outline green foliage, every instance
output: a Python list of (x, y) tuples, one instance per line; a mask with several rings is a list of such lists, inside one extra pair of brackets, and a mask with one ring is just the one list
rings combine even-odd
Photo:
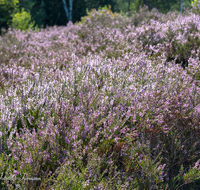
[[(173, 11), (178, 11), (179, 12), (181, 7), (181, 3), (179, 0), (178, 2), (172, 5), (171, 6), (170, 10)], [(187, 9), (185, 8), (190, 8), (191, 6), (191, 4), (189, 0), (182, 0), (182, 10)]]
[(30, 12), (32, 18), (32, 22), (33, 20), (35, 21), (35, 25), (38, 26), (45, 25), (45, 17), (47, 16), (45, 8), (45, 4), (43, 0), (19, 0), (19, 6), (20, 12), (23, 8), (26, 12)]
[(191, 1), (191, 5), (194, 7), (196, 7), (199, 3), (199, 1), (197, 0), (193, 0), (195, 1)]
[(15, 13), (16, 13), (18, 6), (19, 1), (17, 0), (0, 0), (0, 28), (5, 27), (3, 28), (8, 28), (8, 25), (11, 23), (12, 19), (12, 14)]
[(17, 0), (0, 0), (0, 5), (3, 6), (7, 7), (8, 9), (8, 7), (11, 8), (11, 7), (15, 9), (17, 8), (17, 4), (20, 2)]
[(32, 29), (34, 25), (34, 20), (32, 23), (31, 21), (31, 17), (30, 13), (27, 12), (22, 9), (21, 13), (17, 13), (13, 15), (12, 22), (12, 24), (10, 26), (13, 28), (15, 28), (19, 30), (19, 29), (23, 31), (23, 30)]
[(200, 2), (197, 0), (195, 0), (191, 2), (191, 4), (193, 8), (192, 12), (195, 14), (200, 14)]
[(47, 13), (45, 9), (46, 3), (45, 5), (44, 1), (38, 1), (40, 2), (36, 1), (30, 11), (31, 12), (32, 18), (35, 22), (35, 24), (39, 26), (40, 28), (42, 24), (44, 27), (45, 23), (45, 18), (47, 17)]
[[(148, 6), (149, 10), (151, 10), (154, 8), (158, 9), (160, 12), (165, 13), (166, 13), (171, 10), (172, 11), (180, 11), (180, 0), (161, 0), (147, 0), (149, 1), (143, 0), (137, 0), (133, 1), (129, 0), (118, 0), (116, 6), (115, 4), (114, 10), (118, 12), (122, 12), (126, 13), (129, 12), (129, 14), (133, 11), (135, 11), (135, 9), (138, 13), (140, 9), (140, 7), (147, 6)], [(191, 4), (189, 0), (182, 0), (182, 7), (183, 9), (189, 7), (191, 7)]]
[(20, 11), (24, 8), (25, 11), (27, 12), (31, 11), (33, 7), (36, 3), (36, 1), (34, 0), (19, 0), (19, 7)]
[(128, 16), (130, 16), (130, 13), (136, 10), (136, 9), (139, 10), (139, 7), (142, 6), (143, 6), (143, 4), (141, 5), (139, 1), (137, 0), (134, 1), (134, 2), (130, 0), (118, 0), (116, 3), (115, 7), (114, 5), (114, 11), (119, 12), (123, 15), (123, 14), (127, 13)]
[[(45, 5), (43, 9), (47, 14), (47, 16), (45, 16), (45, 24), (49, 26), (60, 25), (65, 25), (67, 24), (67, 20), (63, 6), (63, 2), (59, 0), (60, 1), (50, 0), (43, 0), (43, 1)], [(37, 8), (36, 11), (38, 11)]]

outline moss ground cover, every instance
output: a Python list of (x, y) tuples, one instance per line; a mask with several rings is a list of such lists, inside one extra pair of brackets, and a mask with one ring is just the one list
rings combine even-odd
[(27, 31), (10, 30), (0, 37), (0, 164), (1, 172), (0, 185), (1, 189), (165, 189), (198, 189), (200, 185), (200, 157), (199, 153), (200, 125), (200, 72), (199, 67), (200, 61), (199, 44), (200, 16), (195, 8), (195, 15), (191, 10), (181, 15), (172, 12), (164, 15), (155, 10), (149, 11), (143, 9), (128, 18), (118, 14), (112, 14), (109, 10), (93, 11), (79, 23), (74, 24), (70, 23), (64, 27), (50, 27), (36, 32), (31, 30)]

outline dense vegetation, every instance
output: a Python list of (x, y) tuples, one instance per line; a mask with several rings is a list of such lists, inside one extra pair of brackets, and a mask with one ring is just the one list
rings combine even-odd
[(200, 17), (198, 9), (193, 9), (181, 15), (175, 12), (170, 12), (166, 15), (159, 13), (155, 8), (150, 12), (145, 7), (130, 17), (114, 14), (110, 9), (90, 12), (81, 22), (74, 25), (70, 22), (66, 27), (48, 27), (39, 31), (30, 31), (11, 30), (2, 35), (0, 39), (0, 146), (1, 155), (0, 160), (1, 175), (0, 185), (1, 189), (131, 189), (199, 189), (200, 183), (200, 148), (199, 144), (200, 134), (200, 50), (200, 37), (199, 33), (200, 25)]
[[(121, 13), (122, 12), (127, 14), (130, 16), (134, 11), (138, 12), (141, 6), (143, 7), (144, 5), (149, 7), (149, 11), (156, 7), (161, 13), (166, 13), (170, 10), (176, 11), (180, 11), (190, 7), (191, 7), (192, 0), (147, 0), (87, 0), (0, 0), (0, 28), (3, 27), (7, 29), (16, 25), (16, 18), (19, 26), (19, 22), (23, 23), (26, 19), (26, 22), (34, 23), (34, 27), (44, 27), (57, 25), (60, 26), (65, 26), (70, 20), (74, 23), (81, 20), (81, 16), (82, 17), (86, 15), (86, 9), (90, 10), (94, 8), (96, 9), (102, 7), (110, 5), (113, 12)], [(72, 13), (70, 15), (70, 4), (72, 9)], [(65, 13), (67, 9), (69, 14)], [(24, 26), (20, 29), (24, 30)], [(198, 0), (194, 0), (195, 3)], [(31, 18), (31, 21), (28, 20)], [(13, 17), (15, 18), (13, 21)], [(28, 15), (25, 17), (23, 16)], [(0, 32), (1, 35), (1, 29)]]

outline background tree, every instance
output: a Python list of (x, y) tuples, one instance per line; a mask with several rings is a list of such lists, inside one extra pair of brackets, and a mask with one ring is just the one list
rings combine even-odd
[(66, 0), (61, 0), (63, 1), (63, 5), (67, 19), (69, 20), (67, 21), (72, 21), (72, 17), (73, 5), (73, 0), (69, 0), (69, 10), (66, 2)]
[[(156, 7), (161, 13), (166, 13), (171, 10), (174, 11), (180, 11), (181, 5), (181, 1), (182, 1), (182, 9), (186, 8), (191, 6), (191, 0), (5, 0), (0, 0), (0, 28), (4, 27), (7, 29), (9, 25), (12, 21), (13, 15), (17, 13), (21, 13), (22, 9), (31, 15), (31, 22), (40, 27), (43, 25), (44, 27), (58, 25), (58, 26), (65, 25), (71, 20), (74, 23), (80, 21), (82, 17), (86, 16), (86, 9), (87, 7), (89, 12), (93, 9), (97, 9), (106, 5), (111, 5), (112, 12), (122, 13), (128, 13), (127, 16), (130, 16), (130, 10), (133, 14), (136, 10), (138, 12), (140, 8), (147, 4), (149, 11)], [(194, 0), (195, 3), (199, 0)]]
[(189, 0), (177, 0), (177, 2), (170, 7), (170, 10), (173, 11), (180, 11), (180, 12), (184, 11), (184, 9), (191, 7), (191, 1)]
[(86, 0), (74, 0), (73, 9), (73, 15), (72, 22), (75, 23), (81, 20), (81, 16), (82, 17), (86, 15), (86, 8), (87, 8), (86, 4)]
[(39, 26), (39, 27), (43, 25), (44, 27), (45, 23), (45, 18), (47, 15), (45, 9), (45, 4), (43, 0), (19, 0), (19, 11), (23, 11), (21, 10), (23, 9), (27, 12), (31, 14), (32, 20), (34, 23), (35, 21), (35, 25)]
[(86, 6), (88, 9), (89, 12), (90, 10), (96, 8), (94, 9), (98, 9), (100, 7), (104, 7), (105, 5), (109, 6), (107, 5), (111, 5), (111, 10), (114, 11), (114, 9), (115, 5), (119, 2), (116, 0), (85, 0), (86, 4)]
[(44, 8), (46, 12), (47, 16), (45, 18), (45, 26), (64, 25), (66, 25), (68, 21), (67, 20), (65, 12), (63, 7), (63, 3), (62, 0), (44, 0), (45, 7)]
[(12, 22), (10, 25), (11, 28), (19, 29), (22, 30), (33, 29), (35, 23), (33, 22), (31, 22), (31, 16), (29, 12), (24, 11), (24, 8), (22, 8), (21, 12), (19, 12), (13, 15)]
[(36, 21), (35, 22), (35, 26), (36, 25), (40, 26), (38, 27), (45, 26), (45, 19), (47, 16), (47, 14), (45, 8), (45, 2), (42, 0), (36, 0), (31, 10), (32, 20)]
[(18, 8), (18, 2), (19, 4), (18, 0), (0, 0), (0, 28), (4, 28), (7, 29), (9, 24), (12, 22), (12, 14), (16, 13)]
[[(157, 10), (163, 13), (166, 13), (171, 10), (174, 11), (180, 11), (181, 1), (181, 0), (116, 0), (116, 4), (114, 8), (114, 11), (118, 12), (122, 11), (124, 12), (128, 12), (133, 9), (135, 8), (136, 11), (139, 11), (140, 7), (142, 7), (145, 5), (147, 5), (150, 11), (151, 10), (154, 8), (159, 9)], [(191, 1), (189, 0), (182, 0), (182, 5), (182, 9), (189, 7), (191, 7)]]
[(18, 6), (20, 11), (22, 11), (22, 9), (25, 9), (23, 10), (27, 12), (31, 11), (36, 2), (36, 0), (19, 0), (19, 6)]
[[(125, 13), (129, 13), (131, 10), (135, 9), (135, 6), (137, 6), (138, 2), (135, 1), (137, 0), (115, 0), (116, 3), (115, 3), (112, 11), (114, 12), (123, 13), (121, 12)], [(138, 5), (138, 9), (139, 11), (139, 6), (141, 5)]]

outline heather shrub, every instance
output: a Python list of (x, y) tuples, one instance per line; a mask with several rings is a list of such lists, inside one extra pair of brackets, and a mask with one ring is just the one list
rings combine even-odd
[[(141, 18), (141, 23), (133, 25), (133, 17), (114, 16), (107, 10), (93, 11), (90, 16), (80, 24), (69, 23), (66, 27), (51, 27), (35, 32), (31, 30), (26, 31), (12, 30), (0, 37), (0, 56), (1, 60), (0, 71), (2, 88), (0, 92), (0, 143), (1, 158), (0, 163), (4, 178), (9, 178), (12, 174), (12, 180), (0, 180), (0, 188), (5, 189), (80, 189), (173, 189), (198, 188), (199, 178), (199, 162), (200, 158), (199, 151), (199, 101), (200, 97), (199, 72), (199, 47), (198, 40), (199, 16), (191, 13), (177, 17), (173, 14), (162, 15), (155, 10), (151, 12), (143, 11), (150, 17), (146, 21)], [(175, 64), (177, 59), (189, 61), (184, 70), (179, 64)], [(26, 178), (36, 178), (37, 180), (22, 180), (24, 174)]]
[(130, 17), (131, 22), (134, 26), (138, 27), (136, 26), (141, 26), (142, 24), (147, 23), (152, 19), (157, 20), (158, 20), (164, 15), (161, 13), (159, 13), (157, 9), (153, 9), (150, 11), (149, 11), (147, 6), (143, 6), (145, 7), (140, 7), (138, 14), (137, 12), (133, 12)]
[(92, 9), (89, 13), (88, 9), (86, 9), (87, 16), (82, 17), (80, 22), (76, 24), (80, 25), (78, 24), (84, 24), (84, 23), (88, 21), (86, 20), (90, 20), (94, 17), (97, 16), (97, 20), (99, 16), (102, 22), (104, 20), (104, 16), (106, 21), (106, 16), (107, 18), (109, 14), (112, 17), (120, 17), (120, 15), (116, 13), (114, 13), (111, 11), (111, 7), (109, 4), (107, 8), (106, 4), (105, 6), (101, 8), (101, 6), (98, 10), (97, 12), (96, 9)]

